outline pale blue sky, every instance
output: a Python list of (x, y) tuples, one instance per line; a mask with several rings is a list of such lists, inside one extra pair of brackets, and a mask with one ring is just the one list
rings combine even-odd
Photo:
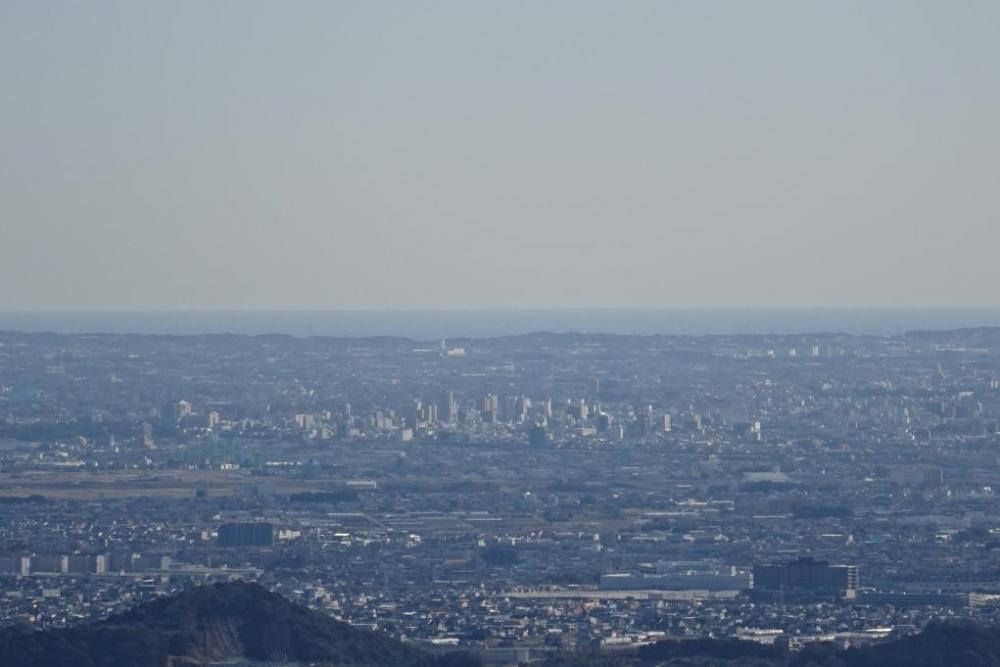
[(5, 0), (0, 9), (0, 309), (396, 308), (669, 306), (998, 305), (1000, 218), (1000, 2), (540, 2), (58, 2)]

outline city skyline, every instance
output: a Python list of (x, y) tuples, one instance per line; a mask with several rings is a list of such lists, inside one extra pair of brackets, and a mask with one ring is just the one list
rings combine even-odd
[(0, 1), (0, 663), (5, 667), (365, 666), (370, 667), (973, 667), (1000, 663), (1000, 233), (1000, 2), (919, 0), (603, 1), (174, 0)]

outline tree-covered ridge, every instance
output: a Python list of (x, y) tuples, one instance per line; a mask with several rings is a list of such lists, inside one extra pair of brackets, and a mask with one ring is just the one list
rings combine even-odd
[[(194, 667), (210, 662), (240, 657), (258, 661), (290, 661), (312, 665), (419, 667), (472, 667), (480, 664), (479, 659), (462, 653), (436, 658), (413, 646), (336, 621), (323, 614), (294, 604), (255, 584), (233, 583), (198, 587), (174, 597), (160, 599), (95, 624), (43, 631), (20, 626), (0, 629), (0, 664), (4, 667)], [(867, 647), (844, 650), (829, 644), (817, 644), (790, 654), (783, 648), (736, 640), (666, 640), (631, 651), (561, 654), (541, 664), (546, 667), (877, 667), (1000, 667), (1000, 626), (983, 626), (968, 622), (933, 623), (919, 634)]]
[(543, 667), (1000, 667), (1000, 626), (984, 626), (969, 622), (948, 622), (930, 625), (918, 634), (875, 645), (844, 650), (827, 643), (811, 645), (798, 652), (790, 653), (780, 647), (766, 646), (748, 641), (703, 639), (693, 640), (668, 640), (642, 647), (635, 651), (616, 651), (580, 653), (555, 656), (543, 663)]
[(21, 627), (0, 629), (0, 665), (7, 667), (192, 667), (211, 661), (240, 657), (255, 660), (285, 660), (321, 665), (427, 667), (473, 665), (479, 662), (471, 658), (437, 659), (412, 646), (337, 621), (315, 611), (294, 604), (256, 584), (230, 583), (199, 587), (170, 598), (157, 600), (95, 624), (37, 632)]

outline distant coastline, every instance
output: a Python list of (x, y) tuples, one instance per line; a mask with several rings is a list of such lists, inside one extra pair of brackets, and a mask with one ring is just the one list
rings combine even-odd
[(1000, 308), (941, 308), (733, 308), (509, 310), (315, 311), (0, 311), (0, 331), (78, 333), (123, 333), (185, 335), (215, 333), (353, 337), (400, 336), (422, 341), (453, 337), (478, 338), (521, 334), (541, 331), (591, 333), (692, 335), (838, 333), (861, 335), (891, 335), (920, 330), (942, 330), (975, 327), (1000, 327)]

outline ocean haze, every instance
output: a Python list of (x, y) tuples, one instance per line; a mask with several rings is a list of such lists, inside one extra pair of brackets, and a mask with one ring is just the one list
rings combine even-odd
[(1000, 326), (1000, 308), (822, 308), (786, 309), (640, 309), (388, 311), (234, 311), (0, 312), (0, 330), (33, 332), (74, 333), (120, 333), (187, 335), (214, 333), (352, 337), (398, 336), (427, 341), (445, 338), (490, 337), (546, 331), (558, 332), (629, 334), (704, 335), (839, 333), (866, 335), (894, 335), (908, 331)]

